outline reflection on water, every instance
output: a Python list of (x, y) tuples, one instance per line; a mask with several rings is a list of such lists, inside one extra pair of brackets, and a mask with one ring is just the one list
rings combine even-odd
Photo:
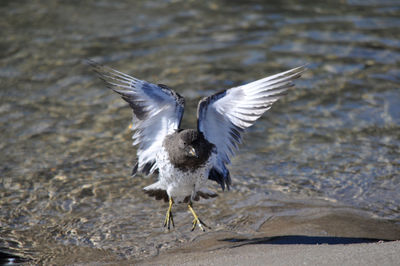
[(344, 206), (367, 212), (374, 216), (399, 222), (400, 159), (400, 89), (400, 42), (399, 38), (400, 4), (390, 1), (357, 1), (320, 3), (291, 1), (267, 4), (262, 1), (214, 1), (205, 3), (184, 1), (103, 1), (74, 2), (34, 1), (23, 4), (9, 1), (0, 6), (2, 37), (0, 41), (0, 129), (1, 133), (0, 246), (15, 253), (44, 262), (53, 262), (62, 257), (67, 257), (64, 262), (90, 262), (97, 258), (142, 258), (183, 243), (203, 233), (190, 231), (191, 218), (185, 208), (177, 209), (175, 231), (164, 233), (161, 226), (166, 206), (146, 197), (140, 189), (152, 183), (154, 178), (128, 177), (135, 158), (129, 127), (131, 112), (126, 104), (107, 89), (81, 60), (90, 58), (146, 80), (167, 84), (188, 99), (183, 127), (194, 127), (196, 105), (199, 98), (225, 88), (260, 78), (308, 62), (309, 70), (297, 84), (297, 88), (272, 108), (246, 135), (244, 144), (230, 167), (234, 185), (233, 190), (196, 206), (198, 211), (215, 232), (222, 229), (251, 234), (266, 217), (300, 213), (305, 209), (323, 205)]

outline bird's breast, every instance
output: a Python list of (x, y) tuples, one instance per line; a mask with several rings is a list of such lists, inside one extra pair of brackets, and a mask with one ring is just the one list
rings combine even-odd
[(172, 164), (169, 159), (167, 151), (163, 147), (156, 157), (158, 167), (159, 171), (159, 179), (160, 181), (166, 189), (169, 196), (176, 197), (185, 197), (191, 195), (203, 186), (208, 179), (208, 175), (210, 170), (212, 166), (212, 160), (214, 159), (214, 155), (210, 156), (209, 159), (200, 166), (194, 169), (182, 169)]

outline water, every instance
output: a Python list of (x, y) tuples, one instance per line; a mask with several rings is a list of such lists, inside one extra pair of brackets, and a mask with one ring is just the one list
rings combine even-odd
[(0, 176), (0, 247), (15, 254), (41, 262), (64, 263), (144, 258), (194, 239), (203, 232), (190, 232), (191, 218), (184, 207), (176, 207), (176, 229), (170, 233), (164, 233), (161, 226), (167, 206), (146, 197), (140, 189), (154, 182), (155, 178), (129, 177), (135, 156), (128, 127), (132, 114), (126, 103), (104, 87), (83, 60), (89, 58), (145, 80), (166, 84), (187, 98), (183, 127), (194, 127), (196, 106), (199, 99), (214, 92), (308, 63), (309, 69), (297, 83), (297, 88), (280, 101), (250, 129), (240, 150), (230, 167), (234, 185), (231, 192), (221, 193), (219, 198), (195, 205), (196, 210), (215, 231), (254, 233), (260, 224), (271, 216), (300, 215), (312, 207), (345, 208), (397, 223), (400, 223), (400, 89), (400, 3), (396, 1), (352, 1), (342, 2), (292, 1), (269, 3), (262, 1), (212, 1), (207, 3), (186, 1), (103, 1), (55, 1), (3, 2), (0, 8), (0, 127), (1, 135)]

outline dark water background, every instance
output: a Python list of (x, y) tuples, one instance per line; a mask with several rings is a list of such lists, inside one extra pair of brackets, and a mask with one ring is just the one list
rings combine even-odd
[(196, 105), (200, 97), (297, 66), (308, 63), (309, 69), (297, 83), (297, 88), (279, 102), (250, 129), (240, 150), (230, 167), (234, 185), (231, 192), (221, 193), (219, 198), (197, 204), (196, 209), (203, 219), (216, 230), (253, 233), (257, 226), (271, 216), (296, 215), (320, 206), (342, 207), (400, 224), (400, 1), (229, 1), (48, 1), (2, 1), (0, 5), (0, 95), (0, 247), (25, 257), (48, 263), (61, 257), (75, 257), (77, 261), (90, 261), (102, 256), (121, 258), (143, 258), (188, 241), (203, 233), (190, 231), (191, 218), (186, 209), (178, 207), (175, 215), (176, 229), (166, 234), (161, 226), (167, 206), (146, 197), (140, 189), (154, 182), (155, 178), (129, 177), (135, 157), (129, 127), (131, 111), (125, 102), (104, 87), (83, 60), (89, 58), (145, 80), (168, 85), (187, 98), (184, 126), (194, 127)]

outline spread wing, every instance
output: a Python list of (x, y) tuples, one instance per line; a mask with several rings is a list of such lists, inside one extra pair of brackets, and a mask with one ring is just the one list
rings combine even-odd
[(215, 145), (217, 149), (217, 159), (212, 168), (209, 174), (209, 179), (213, 180), (219, 183), (223, 189), (227, 184), (228, 190), (231, 183), (229, 172), (226, 167), (241, 142), (241, 136), (245, 128), (249, 127), (281, 97), (290, 87), (294, 86), (293, 80), (300, 77), (305, 70), (304, 65), (287, 71), (252, 82), (248, 84), (226, 90), (205, 98), (200, 101), (198, 107), (198, 130), (202, 132), (207, 140)]
[(133, 110), (133, 145), (138, 145), (137, 155), (138, 161), (132, 170), (132, 175), (135, 175), (137, 171), (147, 174), (153, 173), (157, 168), (155, 157), (156, 154), (162, 146), (162, 143), (166, 135), (173, 133), (175, 130), (179, 129), (184, 110), (184, 98), (166, 86), (161, 84), (157, 85), (141, 80), (135, 78), (110, 68), (101, 65), (93, 61), (89, 61), (89, 63), (99, 75), (99, 76), (107, 85), (111, 89), (120, 95), (127, 102)]

